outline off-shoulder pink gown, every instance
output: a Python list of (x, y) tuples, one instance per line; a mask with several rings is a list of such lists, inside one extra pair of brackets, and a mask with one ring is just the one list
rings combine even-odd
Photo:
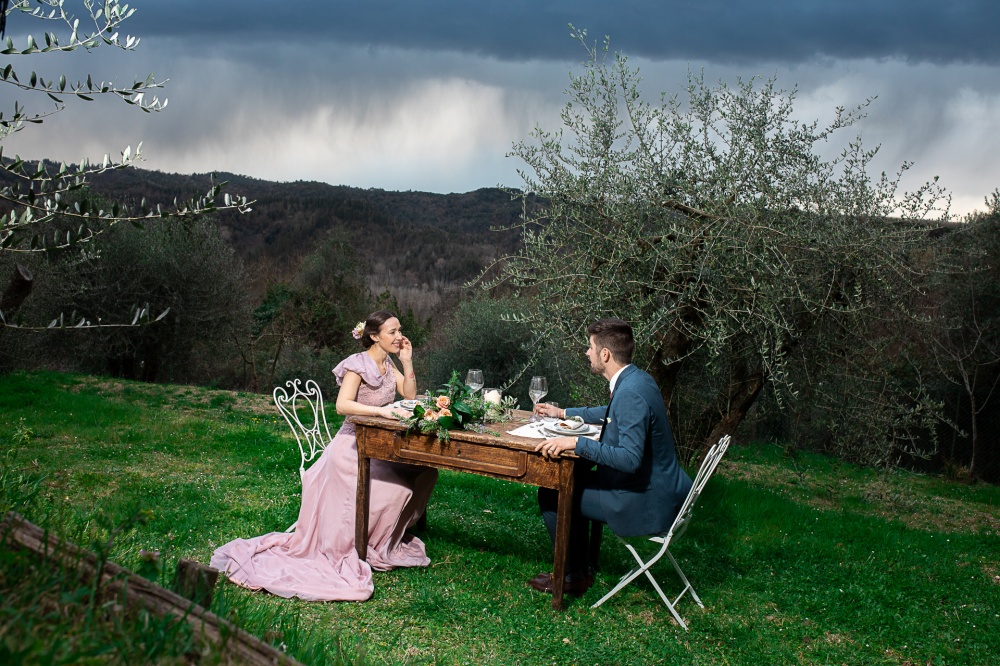
[[(321, 456), (304, 474), (301, 506), (294, 533), (275, 532), (247, 540), (237, 539), (217, 549), (211, 559), (211, 566), (225, 572), (234, 583), (253, 589), (264, 589), (278, 596), (323, 601), (369, 599), (373, 593), (372, 569), (383, 571), (398, 567), (427, 566), (429, 562), (423, 542), (405, 532), (423, 514), (437, 478), (437, 469), (403, 465), (372, 460), (369, 535), (367, 562), (359, 560), (355, 547), (355, 503), (357, 484), (357, 453), (355, 427), (346, 421)], [(380, 374), (373, 359), (363, 351), (345, 359), (333, 371), (339, 385), (347, 371), (357, 372), (362, 378), (356, 401), (373, 406), (383, 406), (393, 402), (396, 392), (395, 369), (390, 361), (385, 376)]]

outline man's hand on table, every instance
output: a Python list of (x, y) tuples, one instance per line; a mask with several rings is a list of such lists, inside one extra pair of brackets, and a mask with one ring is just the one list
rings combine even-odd
[(564, 451), (575, 451), (576, 441), (576, 437), (566, 436), (562, 437), (557, 437), (544, 440), (535, 446), (535, 452), (541, 452), (543, 456), (549, 459), (559, 458)]

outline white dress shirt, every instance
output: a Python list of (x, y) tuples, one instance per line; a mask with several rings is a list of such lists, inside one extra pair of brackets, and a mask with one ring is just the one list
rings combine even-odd
[(625, 369), (632, 364), (628, 364), (617, 371), (613, 376), (610, 381), (610, 385), (609, 392), (613, 394), (617, 381), (620, 375)]

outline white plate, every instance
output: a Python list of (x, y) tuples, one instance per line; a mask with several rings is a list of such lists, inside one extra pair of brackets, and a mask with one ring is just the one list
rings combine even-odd
[(555, 427), (551, 427), (548, 425), (543, 425), (542, 430), (546, 433), (555, 436), (588, 436), (597, 434), (599, 430), (596, 426), (587, 425), (579, 430), (571, 431)]
[(401, 400), (395, 402), (390, 405), (390, 407), (404, 409), (408, 411), (412, 411), (413, 409), (420, 402), (417, 400)]

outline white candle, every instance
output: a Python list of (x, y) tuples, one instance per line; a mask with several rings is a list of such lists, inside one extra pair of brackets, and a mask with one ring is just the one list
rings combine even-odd
[(484, 392), (483, 398), (485, 402), (492, 404), (500, 404), (501, 400), (501, 394), (499, 390), (495, 389), (490, 389)]

